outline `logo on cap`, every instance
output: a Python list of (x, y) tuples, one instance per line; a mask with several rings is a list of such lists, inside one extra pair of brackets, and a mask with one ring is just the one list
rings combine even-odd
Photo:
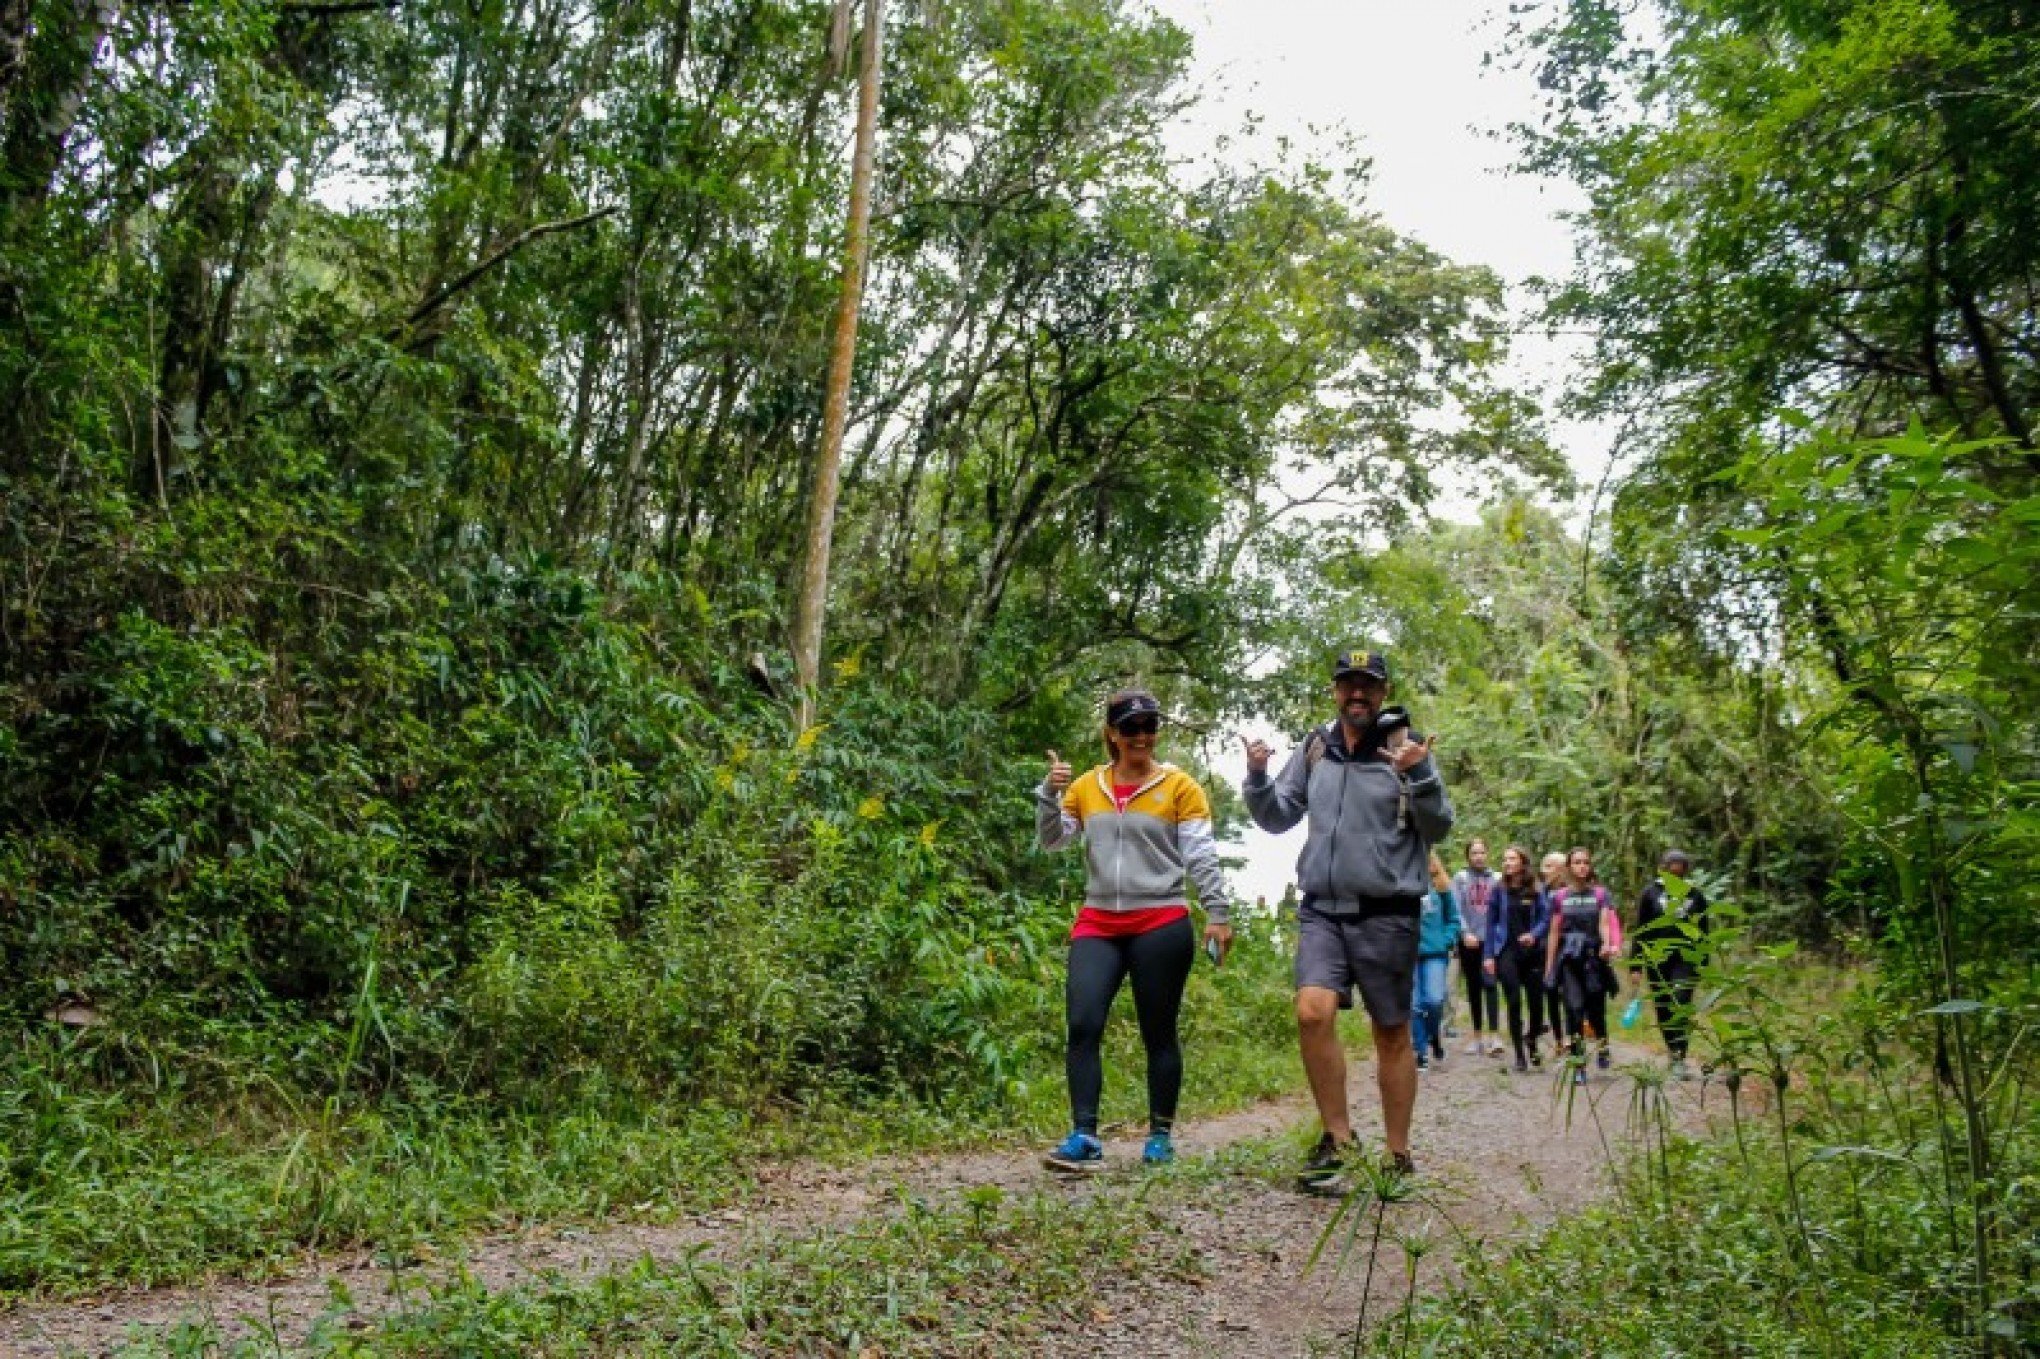
[(1349, 651), (1340, 653), (1335, 664), (1333, 678), (1338, 679), (1362, 675), (1385, 681), (1389, 678), (1386, 658), (1379, 653)]

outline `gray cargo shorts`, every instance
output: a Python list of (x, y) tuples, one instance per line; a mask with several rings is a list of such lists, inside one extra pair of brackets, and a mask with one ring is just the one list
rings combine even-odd
[(1349, 916), (1325, 914), (1306, 904), (1298, 907), (1298, 942), (1294, 973), (1294, 986), (1323, 988), (1338, 993), (1340, 1009), (1352, 1009), (1352, 988), (1358, 987), (1366, 1013), (1378, 1026), (1393, 1027), (1409, 1024), (1419, 937), (1418, 901), (1412, 897), (1409, 910)]

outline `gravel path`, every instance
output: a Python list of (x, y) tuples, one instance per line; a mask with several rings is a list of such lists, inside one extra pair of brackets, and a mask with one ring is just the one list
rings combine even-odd
[[(586, 1277), (643, 1260), (680, 1260), (697, 1249), (716, 1259), (739, 1260), (764, 1237), (813, 1232), (893, 1209), (906, 1192), (925, 1199), (992, 1183), (1017, 1193), (1106, 1193), (1138, 1174), (1138, 1139), (1111, 1143), (1112, 1170), (1072, 1185), (1045, 1173), (1033, 1148), (885, 1159), (846, 1169), (791, 1164), (759, 1173), (759, 1191), (741, 1206), (666, 1225), (547, 1229), (474, 1241), (457, 1257), (421, 1260), (398, 1272), (365, 1258), (311, 1261), (300, 1275), (264, 1283), (224, 1280), (205, 1285), (115, 1294), (95, 1301), (23, 1305), (0, 1314), (0, 1357), (38, 1359), (110, 1354), (124, 1342), (182, 1321), (215, 1320), (228, 1339), (270, 1329), (284, 1350), (300, 1344), (343, 1287), (363, 1322), (402, 1306), (428, 1280), (462, 1267), (490, 1289)], [(1333, 1352), (1357, 1314), (1363, 1258), (1341, 1274), (1305, 1264), (1338, 1202), (1297, 1194), (1282, 1174), (1187, 1175), (1148, 1199), (1169, 1231), (1205, 1262), (1205, 1278), (1106, 1282), (1092, 1316), (1049, 1333), (1042, 1354), (1109, 1357), (1165, 1353), (1284, 1357)], [(1458, 1055), (1423, 1079), (1414, 1135), (1425, 1200), (1396, 1206), (1388, 1215), (1389, 1233), (1424, 1232), (1439, 1245), (1423, 1261), (1423, 1277), (1434, 1282), (1458, 1268), (1469, 1241), (1501, 1239), (1533, 1228), (1605, 1192), (1611, 1183), (1600, 1136), (1581, 1104), (1568, 1121), (1549, 1074), (1513, 1075), (1501, 1060)], [(1311, 1116), (1298, 1098), (1184, 1126), (1178, 1142), (1186, 1163), (1230, 1146), (1263, 1142), (1298, 1128)], [(1589, 1085), (1608, 1139), (1622, 1137), (1631, 1083), (1616, 1072)], [(1378, 1263), (1373, 1317), (1394, 1310), (1406, 1285), (1402, 1251), (1385, 1245)], [(1350, 1088), (1362, 1137), (1379, 1141), (1372, 1064), (1360, 1062)], [(1682, 1087), (1677, 1100), (1682, 1122), (1697, 1119), (1697, 1087)], [(1618, 1049), (1618, 1063), (1644, 1054)]]
[[(1459, 1056), (1423, 1078), (1412, 1139), (1419, 1166), (1419, 1199), (1389, 1208), (1369, 1306), (1370, 1328), (1398, 1311), (1409, 1285), (1399, 1235), (1429, 1240), (1418, 1277), (1420, 1288), (1457, 1276), (1476, 1244), (1495, 1245), (1535, 1229), (1613, 1190), (1603, 1132), (1611, 1148), (1626, 1140), (1632, 1084), (1618, 1068), (1648, 1054), (1617, 1044), (1617, 1072), (1597, 1075), (1581, 1093), (1592, 1099), (1599, 1129), (1584, 1102), (1575, 1101), (1569, 1117), (1550, 1074), (1513, 1075), (1500, 1060)], [(1261, 1176), (1223, 1178), (1192, 1200), (1172, 1205), (1172, 1226), (1186, 1234), (1208, 1267), (1203, 1281), (1143, 1280), (1107, 1290), (1092, 1319), (1056, 1333), (1043, 1353), (1058, 1356), (1210, 1355), (1238, 1359), (1276, 1359), (1349, 1353), (1366, 1269), (1365, 1240), (1341, 1271), (1332, 1267), (1336, 1244), (1310, 1269), (1312, 1252), (1339, 1208), (1338, 1201), (1302, 1196)], [(1361, 1063), (1349, 1089), (1361, 1138), (1378, 1145), (1379, 1123), (1371, 1063)], [(1699, 1085), (1673, 1087), (1673, 1115), (1689, 1131), (1702, 1123)], [(1345, 1223), (1332, 1241), (1345, 1241)]]

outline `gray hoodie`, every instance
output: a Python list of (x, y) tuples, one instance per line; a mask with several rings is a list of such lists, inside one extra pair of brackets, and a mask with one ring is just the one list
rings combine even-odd
[(1446, 836), (1454, 818), (1442, 781), (1428, 756), (1401, 776), (1372, 750), (1348, 754), (1337, 721), (1319, 729), (1292, 753), (1279, 775), (1249, 774), (1243, 787), (1244, 801), (1258, 827), (1278, 835), (1308, 816), (1307, 834), (1297, 865), (1297, 885), (1315, 909), (1328, 914), (1356, 914), (1385, 898), (1420, 899), (1430, 888), (1428, 861), (1431, 846)]

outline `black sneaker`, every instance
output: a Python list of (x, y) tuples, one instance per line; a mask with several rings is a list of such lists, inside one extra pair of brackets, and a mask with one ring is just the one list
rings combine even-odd
[(1514, 1060), (1514, 1071), (1517, 1073), (1527, 1073), (1529, 1066), (1522, 1052), (1518, 1052)]
[(1416, 1067), (1419, 1072), (1425, 1072), (1429, 1070), (1431, 1062), (1430, 1055), (1419, 1051), (1416, 1058)]
[(1416, 1172), (1413, 1156), (1409, 1151), (1388, 1153), (1383, 1162), (1383, 1170), (1406, 1178), (1415, 1176)]
[(1604, 1045), (1597, 1051), (1596, 1062), (1597, 1069), (1608, 1070), (1611, 1065), (1611, 1057), (1610, 1050)]
[(1320, 1137), (1298, 1177), (1298, 1188), (1307, 1193), (1340, 1193), (1347, 1155), (1357, 1144), (1351, 1141), (1341, 1147), (1328, 1132)]

